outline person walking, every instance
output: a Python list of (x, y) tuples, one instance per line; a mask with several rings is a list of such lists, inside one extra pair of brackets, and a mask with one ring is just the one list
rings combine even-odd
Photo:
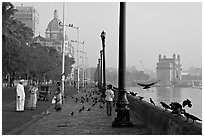
[(62, 99), (61, 86), (60, 82), (57, 82), (57, 87), (54, 93), (55, 99), (55, 109), (56, 111), (60, 111), (62, 108)]
[(24, 112), (25, 97), (24, 85), (23, 84), (24, 80), (22, 78), (22, 81), (21, 79), (17, 85), (16, 90), (16, 111), (19, 112)]
[(30, 87), (29, 90), (30, 96), (28, 104), (28, 109), (35, 110), (36, 108), (37, 99), (37, 95), (38, 89), (37, 84), (34, 80), (33, 83)]
[(112, 90), (112, 85), (107, 85), (107, 89), (105, 93), (106, 97), (105, 98), (106, 102), (107, 114), (109, 116), (111, 116), (112, 112), (112, 104), (114, 97), (114, 92)]

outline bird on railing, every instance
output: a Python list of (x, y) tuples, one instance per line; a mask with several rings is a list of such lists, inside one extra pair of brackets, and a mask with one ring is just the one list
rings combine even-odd
[(144, 88), (142, 89), (148, 89), (153, 85), (159, 82), (160, 80), (157, 81), (152, 83), (146, 84), (140, 83), (136, 83)]
[(148, 98), (150, 99), (150, 104), (151, 102), (154, 106), (155, 105), (154, 100), (153, 102), (152, 98)]
[(138, 98), (140, 101), (145, 97), (138, 96)]
[(192, 107), (192, 104), (190, 100), (189, 99), (185, 99), (187, 100), (184, 100), (182, 104), (183, 105), (183, 109), (187, 104), (189, 106), (187, 107)]
[(186, 112), (184, 108), (182, 112), (187, 119), (186, 121), (187, 123), (188, 119), (192, 119), (194, 121), (192, 123), (197, 120), (199, 121), (203, 121), (202, 120), (195, 116)]
[(182, 110), (182, 105), (180, 103), (176, 102), (171, 102), (170, 105), (172, 112), (170, 113), (177, 114), (179, 116), (181, 116), (181, 112), (183, 109)]
[(130, 95), (135, 96), (137, 95), (137, 93), (130, 91), (130, 93), (129, 91)]
[(168, 110), (166, 109), (171, 109), (171, 107), (165, 103), (164, 102), (160, 102), (160, 103), (165, 109), (166, 112)]

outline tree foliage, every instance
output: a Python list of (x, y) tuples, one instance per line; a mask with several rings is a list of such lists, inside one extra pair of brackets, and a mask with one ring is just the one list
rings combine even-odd
[[(59, 80), (61, 77), (62, 59), (62, 55), (55, 48), (43, 46), (39, 43), (33, 43), (32, 41), (33, 37), (33, 33), (31, 28), (27, 27), (24, 23), (13, 18), (13, 16), (17, 11), (11, 3), (7, 2), (3, 2), (2, 7), (2, 64), (3, 78), (8, 74), (13, 75), (13, 80), (15, 74), (16, 77), (24, 75), (24, 79), (26, 74), (29, 78), (36, 79), (40, 79), (42, 80), (47, 79), (47, 80), (51, 79), (55, 79)], [(72, 64), (74, 64), (74, 59), (67, 56), (65, 58), (66, 62), (65, 63), (65, 76), (68, 76), (72, 68)]]

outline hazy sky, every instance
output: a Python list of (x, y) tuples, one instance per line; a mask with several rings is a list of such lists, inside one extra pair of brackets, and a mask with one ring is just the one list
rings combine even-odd
[[(157, 2), (127, 2), (127, 9), (126, 16), (127, 14), (126, 45), (126, 66), (136, 66), (137, 69), (143, 70), (142, 63), (145, 69), (156, 69), (156, 64), (158, 61), (159, 54), (164, 55), (167, 57), (172, 57), (174, 53), (180, 55), (182, 68), (185, 70), (192, 66), (197, 67), (202, 67), (202, 4), (198, 2), (163, 2), (165, 3)], [(72, 23), (76, 26), (80, 26), (80, 41), (85, 41), (85, 49), (88, 54), (89, 66), (96, 66), (99, 56), (99, 52), (102, 48), (100, 34), (103, 29), (106, 33), (106, 67), (118, 67), (118, 40), (119, 36), (118, 31), (119, 21), (119, 3), (115, 2), (66, 2), (66, 24)], [(59, 18), (62, 22), (63, 18), (63, 3), (45, 2), (31, 2), (23, 4), (26, 6), (34, 6), (38, 12), (40, 17), (39, 30), (41, 35), (45, 37), (45, 30), (48, 24), (53, 18), (53, 13), (55, 9), (57, 9)], [(70, 40), (77, 40), (77, 35), (76, 30), (69, 28), (67, 32)], [(15, 3), (15, 5), (20, 5), (20, 3)]]

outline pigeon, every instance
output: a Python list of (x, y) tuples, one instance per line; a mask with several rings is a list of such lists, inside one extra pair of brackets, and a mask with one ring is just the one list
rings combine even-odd
[(159, 82), (161, 80), (151, 83), (147, 84), (139, 83), (136, 83), (144, 88), (142, 89), (148, 89), (153, 85)]
[(186, 110), (184, 108), (183, 113), (186, 118), (187, 118), (186, 122), (189, 120), (187, 119), (192, 119), (194, 123), (195, 120), (201, 121), (202, 121), (202, 120), (195, 116), (184, 111)]
[(79, 113), (83, 111), (82, 109), (79, 109)]
[(154, 100), (153, 102), (152, 98), (148, 98), (150, 99), (150, 104), (151, 102), (154, 106), (155, 105)]
[(139, 100), (141, 100), (145, 97), (138, 96)]
[(137, 93), (131, 92), (129, 93), (133, 96), (136, 96)]
[(182, 105), (180, 103), (176, 102), (171, 102), (171, 104), (170, 105), (172, 110), (178, 110), (178, 109), (182, 110)]
[(171, 113), (176, 114), (179, 116), (181, 116), (181, 112), (183, 109), (182, 110), (182, 105), (180, 103), (176, 102), (171, 102), (170, 106), (172, 111)]
[(171, 107), (165, 103), (164, 102), (160, 102), (161, 104), (165, 109), (166, 112), (168, 110), (166, 109), (171, 109)]
[(92, 109), (90, 108), (88, 109), (86, 110), (89, 111)]
[(183, 108), (187, 105), (189, 106), (187, 107), (192, 107), (191, 101), (189, 99), (185, 99), (187, 100), (184, 100), (182, 104)]
[(103, 106), (100, 105), (100, 107), (99, 105), (100, 109), (103, 109)]

